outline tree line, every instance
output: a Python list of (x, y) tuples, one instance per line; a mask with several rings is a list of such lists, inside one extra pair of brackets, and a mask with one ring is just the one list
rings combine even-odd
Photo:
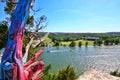
[[(83, 37), (98, 37), (103, 40), (114, 38), (119, 38), (120, 40), (120, 33), (118, 32), (114, 33), (110, 32), (112, 33), (107, 32), (109, 33), (50, 33), (49, 36), (51, 39), (54, 38), (58, 38), (59, 37), (60, 38), (59, 41), (60, 39), (65, 41), (67, 37), (68, 38), (71, 38), (71, 37), (78, 40), (79, 39), (81, 39)], [(69, 40), (70, 39), (68, 39), (68, 40)]]
[(102, 40), (94, 41), (94, 46), (97, 46), (95, 45), (100, 46), (102, 45), (102, 44), (107, 46), (110, 45), (119, 45), (120, 41), (120, 39), (105, 39), (104, 41)]
[[(54, 46), (61, 46), (59, 45), (63, 46), (65, 45), (61, 45), (61, 42), (71, 42), (70, 45), (71, 46), (75, 46), (76, 45), (75, 41), (77, 40), (81, 40), (83, 36), (84, 37), (97, 37), (100, 39), (98, 40), (92, 40), (90, 41), (94, 41), (93, 44), (94, 46), (109, 45), (118, 45), (120, 42), (120, 33), (50, 33), (49, 37), (52, 41), (54, 44)], [(85, 41), (85, 45), (88, 45), (88, 43), (87, 39), (85, 39), (86, 43)], [(80, 42), (79, 41), (78, 46), (81, 46), (82, 44), (82, 42)]]

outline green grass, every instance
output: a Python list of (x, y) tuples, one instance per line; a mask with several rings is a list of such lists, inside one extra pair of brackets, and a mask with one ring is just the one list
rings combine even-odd
[[(79, 45), (77, 44), (81, 41), (83, 46), (84, 45), (85, 45), (86, 42), (88, 42), (88, 45), (93, 45), (93, 43), (94, 41), (82, 40), (76, 40), (78, 41), (75, 41), (77, 47)], [(45, 41), (48, 45), (49, 44), (54, 45), (54, 44), (51, 40), (50, 38), (46, 38)], [(61, 45), (69, 46), (71, 42), (72, 41), (69, 41), (65, 42), (61, 42)]]
[(52, 45), (54, 45), (54, 44), (50, 38), (46, 38), (45, 41), (45, 43)]
[[(78, 43), (81, 41), (83, 46), (84, 45), (85, 45), (86, 42), (88, 42), (88, 45), (93, 45), (93, 41), (83, 40), (78, 40), (76, 41), (75, 42), (78, 47)], [(61, 45), (64, 45), (69, 46), (71, 42), (70, 41), (68, 42), (61, 42)]]
[(51, 39), (49, 38), (45, 38), (45, 42), (49, 44), (51, 43)]
[(61, 45), (69, 46), (71, 42), (61, 42)]

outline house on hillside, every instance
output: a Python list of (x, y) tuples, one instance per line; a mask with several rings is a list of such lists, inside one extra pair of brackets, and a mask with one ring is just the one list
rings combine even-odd
[(100, 40), (100, 38), (98, 37), (82, 37), (83, 40), (90, 40), (95, 41), (96, 40)]

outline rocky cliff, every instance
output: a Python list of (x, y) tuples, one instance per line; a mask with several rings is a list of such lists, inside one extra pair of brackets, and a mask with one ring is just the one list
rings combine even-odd
[(120, 80), (120, 78), (118, 77), (113, 76), (107, 73), (103, 73), (92, 69), (90, 70), (89, 70), (83, 73), (84, 74), (80, 76), (77, 80)]

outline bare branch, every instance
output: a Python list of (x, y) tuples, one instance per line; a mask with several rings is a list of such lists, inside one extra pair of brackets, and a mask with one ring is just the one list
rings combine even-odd
[(33, 11), (33, 15), (34, 15), (42, 9), (40, 9), (34, 10), (32, 6), (31, 9)]

